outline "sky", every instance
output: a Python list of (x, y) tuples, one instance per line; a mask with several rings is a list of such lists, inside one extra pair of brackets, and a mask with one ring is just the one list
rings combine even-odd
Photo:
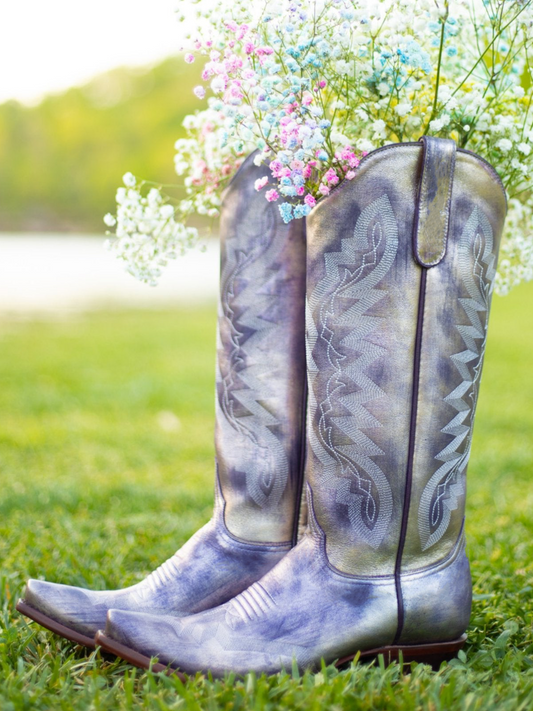
[(17, 99), (26, 103), (35, 103), (44, 95), (86, 82), (96, 74), (121, 65), (145, 65), (179, 51), (184, 31), (174, 14), (178, 2), (173, 0), (0, 0), (0, 103), (9, 99)]

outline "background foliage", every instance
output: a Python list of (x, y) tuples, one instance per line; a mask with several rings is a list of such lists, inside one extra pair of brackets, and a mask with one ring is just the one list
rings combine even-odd
[(0, 231), (45, 231), (104, 232), (103, 215), (115, 209), (114, 195), (126, 169), (146, 179), (164, 183), (177, 183), (173, 162), (175, 140), (184, 135), (181, 124), (185, 115), (199, 108), (200, 103), (191, 91), (198, 80), (199, 67), (185, 64), (181, 58), (176, 57), (143, 69), (119, 68), (97, 77), (86, 85), (49, 96), (36, 106), (25, 106), (12, 100), (0, 106)]
[(213, 481), (213, 412), (215, 309), (150, 312), (100, 312), (66, 321), (18, 322), (0, 320), (0, 447), (2, 454), (0, 477), (0, 706), (3, 711), (153, 709), (219, 710), (224, 709), (401, 709), (509, 711), (533, 708), (533, 486), (530, 478), (533, 465), (533, 381), (530, 376), (533, 333), (528, 325), (533, 307), (533, 285), (521, 285), (505, 299), (495, 298), (469, 473), (467, 533), (475, 596), (466, 654), (437, 673), (422, 665), (404, 668), (357, 665), (340, 673), (329, 667), (314, 675), (281, 674), (270, 678), (228, 679), (216, 682), (200, 677), (183, 686), (180, 682), (131, 670), (126, 664), (82, 649), (26, 621), (13, 610), (27, 576), (41, 576), (54, 581), (97, 588), (123, 586), (137, 581), (175, 551), (211, 514)]

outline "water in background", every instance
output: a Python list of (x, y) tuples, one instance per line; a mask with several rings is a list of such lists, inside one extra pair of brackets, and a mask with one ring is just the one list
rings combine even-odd
[(206, 251), (193, 250), (185, 256), (177, 259), (166, 268), (158, 286), (152, 287), (140, 283), (124, 271), (123, 264), (103, 248), (105, 237), (69, 236), (46, 234), (0, 234), (0, 313), (16, 315), (47, 313), (65, 313), (110, 307), (159, 308), (166, 306), (212, 302), (216, 299), (219, 275), (219, 245), (216, 239), (205, 240)]

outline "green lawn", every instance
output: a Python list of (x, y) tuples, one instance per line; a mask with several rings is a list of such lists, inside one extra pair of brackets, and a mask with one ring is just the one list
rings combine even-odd
[(185, 686), (176, 680), (132, 670), (126, 664), (90, 654), (18, 616), (13, 609), (28, 575), (97, 588), (122, 586), (137, 581), (167, 557), (209, 518), (212, 493), (214, 346), (214, 310), (99, 313), (56, 322), (0, 322), (0, 626), (0, 711), (15, 709), (305, 709), (528, 709), (533, 707), (533, 376), (533, 289), (531, 285), (495, 301), (469, 475), (468, 542), (473, 571), (475, 600), (466, 654), (437, 673), (422, 665), (403, 668), (356, 664), (342, 673), (325, 667), (320, 674), (293, 675), (214, 682), (199, 676)]

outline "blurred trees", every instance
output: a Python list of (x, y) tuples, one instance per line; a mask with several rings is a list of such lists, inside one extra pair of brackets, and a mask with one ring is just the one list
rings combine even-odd
[(25, 106), (13, 101), (0, 105), (0, 230), (75, 231), (102, 233), (105, 229), (101, 216), (114, 209), (114, 195), (124, 173), (129, 170), (139, 177), (164, 183), (178, 182), (173, 167), (173, 147), (175, 140), (183, 134), (182, 122), (184, 115), (202, 107), (191, 91), (199, 79), (197, 65), (186, 65), (178, 56), (150, 68), (141, 69), (119, 68), (97, 77), (87, 85), (49, 96), (36, 106)]

